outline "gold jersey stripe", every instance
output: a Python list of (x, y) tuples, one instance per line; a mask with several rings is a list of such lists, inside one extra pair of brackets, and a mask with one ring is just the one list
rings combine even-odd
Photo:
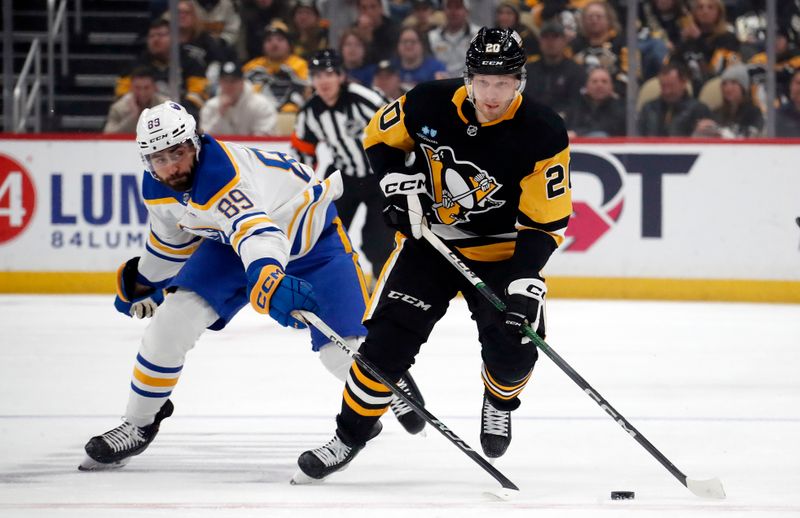
[(456, 247), (457, 250), (468, 259), (481, 262), (492, 262), (501, 261), (509, 259), (513, 256), (516, 242), (514, 241), (504, 242), (478, 246), (468, 247)]

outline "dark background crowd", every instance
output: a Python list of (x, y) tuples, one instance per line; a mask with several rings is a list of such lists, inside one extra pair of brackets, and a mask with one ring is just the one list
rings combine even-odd
[[(764, 0), (638, 0), (637, 53), (640, 65), (634, 77), (629, 74), (630, 52), (624, 32), (627, 0), (305, 0), (180, 0), (178, 7), (182, 101), (197, 114), (204, 130), (221, 134), (286, 135), (291, 129), (294, 114), (311, 94), (307, 60), (317, 50), (328, 47), (339, 49), (349, 80), (378, 89), (389, 98), (396, 98), (421, 81), (462, 76), (466, 47), (481, 25), (512, 27), (521, 35), (528, 55), (526, 95), (552, 107), (563, 117), (572, 136), (602, 137), (626, 135), (626, 83), (638, 81), (636, 127), (639, 136), (684, 136), (738, 138), (763, 136), (766, 110), (766, 21)], [(170, 39), (168, 6), (165, 0), (151, 1), (152, 21), (142, 39), (142, 54), (118, 80), (105, 131), (132, 132), (139, 113), (167, 97)], [(778, 4), (775, 77), (776, 81), (776, 137), (800, 137), (800, 0), (780, 0)]]

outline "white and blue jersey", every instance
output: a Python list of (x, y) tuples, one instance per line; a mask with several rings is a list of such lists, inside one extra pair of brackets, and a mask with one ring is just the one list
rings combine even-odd
[[(332, 202), (342, 194), (341, 178), (337, 173), (320, 182), (311, 168), (282, 153), (265, 151), (233, 143), (218, 141), (204, 134), (191, 190), (185, 193), (175, 192), (145, 172), (142, 191), (150, 218), (150, 232), (145, 252), (139, 263), (139, 272), (146, 282), (158, 287), (182, 287), (196, 292), (209, 302), (220, 318), (210, 329), (221, 329), (248, 302), (246, 270), (251, 263), (262, 258), (270, 258), (278, 262), (287, 273), (311, 282), (321, 308), (320, 317), (343, 336), (365, 335), (361, 322), (367, 298), (365, 283), (354, 252)], [(312, 328), (312, 340), (315, 351), (329, 340)]]

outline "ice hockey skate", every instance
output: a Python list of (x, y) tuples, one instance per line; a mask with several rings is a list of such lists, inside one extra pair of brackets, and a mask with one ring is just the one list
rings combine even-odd
[[(303, 485), (321, 482), (332, 473), (346, 469), (354, 457), (364, 448), (365, 444), (356, 444), (347, 437), (344, 433), (337, 430), (333, 438), (322, 447), (303, 452), (298, 459), (298, 469), (290, 481), (291, 485)], [(382, 430), (382, 423), (378, 420), (373, 427), (367, 440), (368, 441), (377, 436)]]
[(497, 409), (492, 404), (488, 397), (484, 394), (481, 422), (481, 428), (480, 441), (484, 454), (491, 459), (501, 457), (506, 451), (511, 441), (511, 412)]
[[(425, 421), (407, 404), (396, 396), (393, 396), (390, 407), (397, 419), (406, 431), (411, 434), (417, 434), (421, 432), (425, 426)], [(423, 407), (425, 402), (419, 389), (410, 374), (407, 371), (398, 381), (396, 385), (409, 397), (413, 399)]]
[(167, 400), (156, 415), (153, 423), (142, 428), (126, 421), (121, 425), (98, 436), (92, 437), (85, 446), (87, 456), (77, 469), (83, 471), (92, 471), (118, 469), (126, 465), (132, 457), (141, 453), (147, 448), (157, 434), (162, 420), (172, 415), (174, 407), (171, 401)]

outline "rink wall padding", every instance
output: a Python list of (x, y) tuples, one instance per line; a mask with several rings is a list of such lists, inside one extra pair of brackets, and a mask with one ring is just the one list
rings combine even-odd
[[(606, 139), (573, 141), (571, 175), (574, 211), (564, 245), (555, 253), (544, 271), (552, 297), (783, 302), (800, 303), (800, 140), (701, 141), (695, 140)], [(132, 136), (64, 135), (0, 135), (0, 293), (113, 293), (115, 269), (128, 258), (141, 254), (148, 232), (146, 209), (139, 196), (142, 168)], [(285, 151), (290, 147), (287, 139), (230, 138), (254, 147)]]

